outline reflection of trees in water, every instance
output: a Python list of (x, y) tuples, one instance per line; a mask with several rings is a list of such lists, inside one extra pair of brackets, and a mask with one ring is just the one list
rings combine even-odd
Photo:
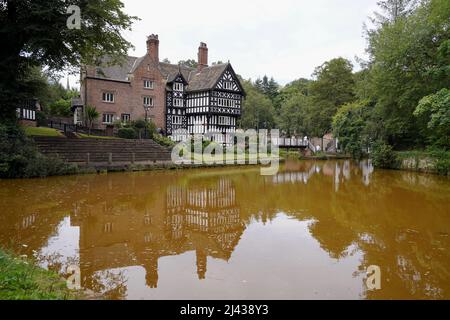
[[(290, 171), (280, 172), (278, 177), (267, 178), (263, 183), (250, 183), (237, 188), (238, 200), (246, 210), (240, 211), (245, 222), (251, 220), (257, 212), (268, 212), (268, 216), (281, 211), (300, 220), (312, 220), (310, 227), (311, 235), (318, 240), (322, 248), (334, 259), (340, 259), (348, 255), (357, 248), (365, 255), (359, 272), (365, 272), (368, 266), (376, 264), (382, 267), (384, 283), (383, 290), (378, 292), (365, 292), (364, 296), (372, 298), (448, 298), (450, 294), (450, 277), (449, 273), (450, 257), (448, 200), (448, 194), (442, 193), (448, 186), (448, 181), (442, 182), (441, 178), (424, 175), (423, 181), (421, 175), (409, 183), (411, 172), (374, 171), (368, 162), (357, 165), (347, 162), (304, 162), (286, 166)], [(247, 200), (256, 194), (264, 194), (263, 200), (257, 201)]]
[[(111, 297), (123, 298), (126, 293), (126, 273), (119, 277), (107, 271), (138, 265), (146, 268), (146, 282), (148, 287), (156, 287), (158, 282), (158, 259), (163, 256), (177, 255), (189, 251), (195, 252), (198, 277), (203, 280), (207, 275), (207, 256), (228, 260), (239, 241), (245, 226), (256, 220), (264, 222), (272, 220), (281, 212), (297, 219), (311, 221), (310, 232), (332, 259), (341, 259), (358, 250), (365, 255), (356, 273), (364, 273), (369, 264), (382, 266), (383, 290), (376, 292), (364, 292), (362, 296), (372, 298), (450, 298), (450, 256), (448, 200), (450, 188), (447, 180), (431, 176), (404, 172), (374, 171), (369, 162), (357, 164), (348, 161), (330, 162), (302, 162), (285, 163), (282, 171), (275, 177), (260, 177), (258, 170), (223, 176), (220, 172), (206, 176), (191, 172), (96, 176), (32, 181), (18, 187), (26, 194), (26, 201), (14, 195), (10, 188), (0, 188), (0, 209), (11, 215), (0, 215), (0, 240), (3, 245), (11, 240), (18, 245), (28, 244), (28, 248), (20, 248), (20, 253), (29, 254), (46, 246), (46, 241), (57, 232), (61, 220), (71, 211), (71, 225), (80, 227), (80, 263), (83, 278), (88, 287), (111, 293)], [(59, 256), (51, 255), (44, 258), (52, 269), (64, 270), (65, 266)]]
[(101, 270), (94, 273), (88, 277), (84, 279), (84, 285), (96, 293), (100, 293), (104, 299), (111, 300), (121, 300), (126, 297), (127, 289), (127, 280), (124, 271)]

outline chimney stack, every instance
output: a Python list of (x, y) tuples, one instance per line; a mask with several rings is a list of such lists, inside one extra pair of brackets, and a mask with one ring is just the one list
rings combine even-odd
[(147, 44), (147, 52), (153, 61), (158, 62), (159, 62), (159, 42), (158, 35), (153, 34), (149, 36), (148, 35)]
[(198, 51), (198, 67), (199, 71), (208, 66), (208, 51), (207, 44), (202, 42), (201, 41)]

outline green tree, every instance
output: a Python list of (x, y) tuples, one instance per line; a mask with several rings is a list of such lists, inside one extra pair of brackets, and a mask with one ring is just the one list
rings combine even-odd
[(187, 59), (189, 60), (181, 60), (177, 63), (180, 65), (186, 67), (193, 68), (197, 68), (198, 66), (198, 62), (196, 60), (192, 59)]
[(309, 96), (309, 88), (311, 81), (307, 79), (301, 78), (302, 79), (295, 80), (287, 84), (283, 87), (279, 89), (279, 93), (274, 101), (274, 106), (278, 113), (285, 102), (286, 103), (289, 100), (294, 96), (301, 94), (305, 96)]
[(279, 127), (283, 132), (289, 136), (295, 135), (299, 136), (304, 135), (308, 135), (310, 130), (308, 127), (308, 121), (307, 117), (310, 100), (307, 96), (303, 95), (301, 92), (297, 92), (295, 95), (291, 95), (288, 100), (283, 103), (281, 107), (280, 114), (278, 122)]
[(424, 117), (427, 122), (427, 126), (430, 131), (430, 143), (436, 146), (447, 150), (450, 149), (450, 89), (443, 89), (436, 93), (425, 97), (421, 99), (414, 113), (415, 117)]
[(311, 106), (308, 111), (308, 116), (311, 129), (311, 134), (321, 137), (331, 131), (332, 123), (332, 119), (340, 106), (355, 100), (354, 89), (355, 85), (354, 76), (352, 72), (353, 66), (350, 61), (343, 58), (337, 58), (331, 60), (316, 68), (313, 75), (316, 80), (310, 84)]
[(33, 97), (34, 93), (24, 82), (32, 67), (44, 66), (53, 72), (71, 67), (78, 67), (83, 63), (94, 64), (98, 58), (107, 55), (111, 57), (111, 61), (118, 61), (125, 56), (131, 44), (122, 37), (121, 32), (130, 28), (135, 18), (123, 13), (123, 3), (119, 0), (72, 0), (70, 4), (79, 6), (82, 16), (81, 29), (69, 29), (66, 24), (70, 14), (66, 14), (69, 3), (64, 0), (1, 0), (0, 5), (0, 42), (5, 44), (0, 52), (0, 106), (0, 120), (15, 120), (15, 108), (20, 101)]
[(355, 158), (362, 158), (365, 149), (366, 151), (370, 145), (370, 136), (367, 130), (368, 117), (370, 116), (370, 109), (368, 101), (359, 101), (357, 102), (347, 104), (341, 107), (333, 118), (333, 133), (339, 140), (340, 149), (346, 153), (351, 155)]
[(374, 17), (370, 20), (376, 25), (381, 26), (389, 23), (396, 22), (399, 18), (403, 18), (407, 16), (412, 13), (417, 5), (418, 0), (384, 0), (377, 3), (381, 10), (381, 12), (375, 12)]
[(48, 108), (48, 115), (53, 116), (69, 117), (72, 116), (71, 105), (71, 100), (60, 99), (50, 104)]
[(376, 104), (374, 111), (379, 120), (383, 125), (378, 127), (378, 135), (396, 148), (409, 148), (417, 146), (423, 146), (427, 143), (426, 128), (427, 124), (413, 114), (420, 100), (425, 96), (435, 93), (441, 89), (450, 87), (450, 79), (448, 75), (450, 71), (450, 30), (449, 26), (450, 8), (448, 1), (442, 0), (425, 1), (413, 11), (400, 15), (386, 23), (381, 24), (378, 29), (368, 32), (370, 61), (368, 67), (369, 73), (367, 77), (367, 93)]
[(260, 92), (253, 84), (250, 80), (242, 82), (247, 95), (243, 103), (242, 110), (242, 117), (240, 120), (240, 127), (244, 129), (272, 129), (275, 125), (275, 111), (272, 103), (270, 99)]
[(274, 101), (277, 96), (279, 92), (280, 85), (271, 77), (270, 80), (266, 74), (262, 79), (258, 78), (255, 82), (255, 88), (256, 88), (270, 99)]

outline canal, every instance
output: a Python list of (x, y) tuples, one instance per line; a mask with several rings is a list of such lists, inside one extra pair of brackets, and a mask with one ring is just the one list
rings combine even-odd
[[(42, 266), (56, 271), (66, 277), (69, 265), (80, 269), (81, 285), (109, 299), (401, 299), (450, 299), (450, 178), (407, 172), (374, 170), (368, 162), (335, 161), (317, 162), (288, 160), (276, 176), (264, 177), (256, 167), (183, 170), (60, 177), (37, 180), (16, 180), (0, 181), (0, 246), (35, 259)], [(367, 286), (367, 271), (370, 266), (379, 266), (381, 290), (370, 290)]]

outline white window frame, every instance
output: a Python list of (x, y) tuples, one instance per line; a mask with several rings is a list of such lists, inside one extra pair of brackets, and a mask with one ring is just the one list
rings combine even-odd
[(147, 89), (154, 89), (154, 81), (148, 79), (144, 79), (144, 88)]
[[(110, 113), (103, 113), (102, 118), (102, 123), (105, 124), (112, 124), (114, 121), (114, 114)], [(109, 118), (111, 119), (108, 119)], [(108, 121), (109, 120), (111, 121)]]
[(183, 99), (179, 98), (175, 98), (174, 97), (173, 102), (174, 107), (182, 107), (184, 106)]
[(105, 103), (115, 103), (115, 94), (112, 92), (103, 92), (102, 95), (102, 101)]
[(182, 125), (182, 116), (180, 116), (174, 115), (176, 116), (172, 116), (172, 124), (175, 125)]
[(184, 87), (183, 83), (181, 83), (175, 82), (173, 85), (173, 90), (179, 92), (183, 92), (184, 88)]
[[(126, 123), (132, 122), (131, 121), (131, 114), (127, 113), (122, 113), (121, 116), (121, 122)], [(128, 119), (125, 119), (126, 118)]]
[(233, 82), (231, 81), (224, 81), (223, 89), (224, 88), (226, 90), (233, 90)]
[(143, 99), (143, 105), (147, 107), (153, 107), (154, 105), (154, 98), (151, 96), (144, 96)]

